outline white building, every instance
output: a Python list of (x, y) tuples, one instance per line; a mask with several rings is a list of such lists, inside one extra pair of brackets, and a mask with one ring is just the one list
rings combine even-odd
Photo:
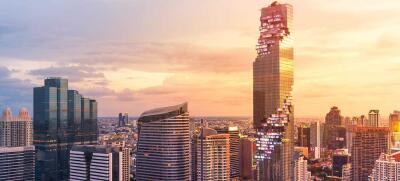
[(351, 171), (352, 167), (351, 169), (351, 165), (350, 163), (346, 163), (348, 164), (343, 165), (342, 172), (342, 181), (351, 181), (352, 177)]
[(32, 145), (32, 120), (26, 108), (21, 108), (17, 117), (13, 117), (12, 112), (10, 108), (6, 108), (3, 112), (2, 118), (1, 116), (0, 121), (0, 147), (14, 147), (27, 146)]
[(130, 152), (129, 148), (113, 147), (97, 145), (80, 145), (78, 146), (73, 146), (70, 152), (70, 181), (100, 180), (119, 181), (130, 181)]
[(295, 171), (294, 175), (295, 179), (293, 180), (298, 181), (311, 181), (311, 173), (307, 168), (307, 160), (304, 160), (304, 157), (302, 156), (295, 161), (295, 167), (294, 171)]
[(395, 181), (400, 180), (400, 161), (398, 157), (400, 153), (395, 153), (391, 155), (382, 153), (379, 158), (376, 162), (371, 174), (370, 179), (374, 181)]

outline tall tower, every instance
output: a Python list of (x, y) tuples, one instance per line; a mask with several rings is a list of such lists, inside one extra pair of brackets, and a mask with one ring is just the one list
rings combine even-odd
[(47, 78), (44, 82), (44, 86), (34, 88), (34, 114), (33, 123), (34, 131), (33, 142), (36, 148), (35, 180), (39, 181), (56, 180), (69, 180), (69, 151), (74, 144), (93, 144), (97, 143), (97, 101), (84, 98), (76, 91), (68, 90), (68, 80), (61, 78)]
[[(293, 180), (293, 143), (294, 125), (292, 108), (283, 114), (288, 113), (286, 123), (278, 124), (283, 127), (275, 128), (267, 125), (263, 125), (269, 117), (276, 113), (280, 108), (284, 107), (285, 100), (289, 97), (292, 90), (293, 80), (293, 48), (292, 31), (293, 9), (291, 5), (287, 4), (281, 4), (274, 2), (267, 7), (262, 8), (260, 19), (260, 35), (258, 39), (257, 50), (257, 56), (253, 64), (253, 121), (254, 127), (258, 129), (262, 128), (264, 131), (271, 130), (278, 131), (281, 136), (278, 142), (283, 144), (275, 145), (273, 151), (263, 147), (267, 145), (271, 146), (271, 143), (258, 143), (258, 148), (262, 153), (259, 158), (258, 169), (259, 176), (258, 180), (267, 180), (271, 181), (282, 180)], [(271, 155), (266, 156), (262, 154), (271, 151)], [(269, 136), (263, 133), (259, 136)], [(275, 121), (276, 117), (270, 117)]]
[(187, 103), (184, 103), (179, 105), (159, 108), (150, 110), (143, 113), (138, 120), (139, 138), (138, 137), (136, 160), (136, 169), (137, 181), (153, 180), (164, 181), (186, 180), (190, 180), (190, 138), (189, 115)]
[(240, 145), (239, 128), (236, 126), (231, 126), (227, 127), (218, 129), (215, 130), (219, 133), (217, 134), (229, 134), (230, 150), (230, 178), (233, 180), (237, 179), (238, 180), (240, 176), (239, 159), (240, 159), (239, 155)]

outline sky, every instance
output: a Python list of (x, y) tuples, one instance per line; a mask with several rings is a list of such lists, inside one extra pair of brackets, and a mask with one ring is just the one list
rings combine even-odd
[[(69, 78), (69, 88), (77, 90), (85, 96), (96, 99), (99, 103), (99, 116), (115, 116), (120, 112), (127, 112), (131, 115), (140, 115), (143, 111), (156, 107), (178, 104), (187, 100), (191, 116), (252, 116), (252, 63), (256, 56), (255, 46), (258, 36), (260, 9), (273, 1), (261, 0), (118, 0), (26, 0), (22, 1), (0, 0), (0, 108), (11, 107), (15, 110), (23, 106), (32, 110), (32, 87), (41, 86), (45, 77), (60, 76)], [(400, 4), (398, 0), (377, 1), (373, 0), (289, 0), (280, 2), (294, 5), (294, 27), (295, 75), (293, 95), (296, 117), (323, 117), (333, 105), (339, 106), (344, 116), (354, 116), (368, 113), (369, 109), (380, 109), (384, 117), (394, 110), (400, 108), (400, 20), (399, 12)]]

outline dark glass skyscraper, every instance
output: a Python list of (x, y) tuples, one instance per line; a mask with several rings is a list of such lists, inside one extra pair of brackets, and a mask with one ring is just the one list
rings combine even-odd
[[(47, 78), (43, 87), (38, 87), (34, 88), (34, 117), (33, 121), (34, 131), (34, 144), (36, 148), (36, 162), (35, 169), (36, 171), (35, 180), (39, 181), (56, 180), (68, 180), (69, 176), (69, 151), (72, 145), (85, 143), (86, 140), (91, 143), (97, 142), (97, 105), (96, 101), (83, 98), (77, 91), (68, 90), (68, 80), (60, 78)], [(83, 100), (87, 100), (88, 103), (84, 104), (89, 108), (85, 109), (82, 104)], [(85, 117), (82, 116), (85, 111)]]
[[(267, 119), (273, 114), (277, 113), (278, 108), (282, 108), (286, 99), (289, 97), (292, 90), (293, 80), (293, 50), (292, 29), (292, 23), (293, 17), (292, 6), (288, 4), (280, 4), (275, 2), (267, 7), (262, 8), (260, 20), (260, 35), (258, 39), (257, 50), (257, 56), (253, 64), (253, 121), (255, 128), (261, 128)], [(294, 127), (293, 119), (284, 124), (284, 127), (276, 134), (282, 134), (282, 144), (274, 146), (275, 148), (269, 157), (260, 164), (259, 171), (259, 180), (266, 180), (270, 181), (283, 180), (293, 180), (293, 141)], [(290, 114), (289, 119), (293, 118), (293, 113), (291, 109)]]

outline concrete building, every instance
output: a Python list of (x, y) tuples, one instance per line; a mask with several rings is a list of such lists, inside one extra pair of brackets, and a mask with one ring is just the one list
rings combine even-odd
[(322, 123), (318, 121), (317, 122), (311, 123), (310, 128), (310, 152), (313, 153), (312, 156), (313, 158), (317, 159), (321, 157), (321, 153), (323, 148), (322, 146), (323, 138), (325, 127), (325, 123)]
[(215, 130), (219, 133), (217, 134), (229, 134), (230, 144), (230, 176), (231, 180), (238, 180), (240, 176), (239, 165), (239, 153), (240, 147), (239, 138), (240, 140), (239, 133), (239, 128), (236, 126), (230, 126), (221, 129), (217, 129)]
[(349, 154), (347, 149), (338, 149), (333, 152), (332, 161), (332, 175), (336, 177), (342, 177), (343, 166), (350, 162), (350, 154)]
[(32, 127), (32, 120), (28, 112), (25, 108), (20, 109), (18, 117), (14, 117), (10, 108), (6, 108), (3, 112), (2, 118), (1, 116), (0, 121), (0, 147), (16, 147), (32, 145), (33, 130)]
[(295, 169), (294, 176), (294, 181), (311, 181), (311, 172), (307, 170), (307, 161), (306, 159), (305, 161), (303, 156), (300, 156), (295, 162), (295, 166), (294, 171)]
[(372, 181), (396, 181), (400, 180), (400, 160), (398, 159), (398, 155), (400, 155), (400, 153), (396, 153), (392, 155), (382, 153), (379, 158), (379, 159), (375, 161), (375, 164), (371, 174), (370, 179)]
[(352, 171), (351, 163), (347, 163), (349, 164), (343, 165), (342, 172), (342, 181), (352, 181), (352, 174), (351, 169)]
[(130, 150), (129, 148), (116, 147), (112, 147), (97, 145), (81, 145), (77, 146), (73, 146), (70, 152), (70, 177), (70, 181), (102, 180), (115, 181), (130, 181), (130, 165), (131, 161)]
[(177, 105), (153, 109), (143, 113), (138, 120), (138, 124), (139, 136), (137, 145), (136, 164), (136, 180), (139, 181), (155, 180), (160, 181), (164, 181), (188, 180), (191, 178), (190, 157), (190, 132), (188, 107), (187, 103)]
[(18, 116), (14, 117), (10, 108), (8, 108), (3, 111), (3, 115), (0, 118), (0, 180), (14, 180), (35, 181), (35, 148), (32, 144), (33, 131), (32, 128), (32, 120), (28, 112), (25, 108), (20, 109)]
[[(293, 7), (289, 4), (281, 4), (274, 2), (268, 6), (261, 9), (260, 24), (259, 28), (260, 32), (257, 47), (257, 56), (253, 64), (253, 123), (255, 128), (261, 128), (264, 121), (273, 114), (275, 114), (278, 109), (283, 107), (286, 99), (291, 96), (293, 81), (293, 41), (292, 37), (293, 15)], [(292, 121), (285, 125), (284, 139), (286, 140), (283, 144), (277, 145), (272, 157), (268, 159), (260, 161), (258, 168), (260, 179), (273, 181), (282, 180), (293, 180), (293, 152), (294, 122)]]
[(31, 146), (15, 147), (0, 147), (0, 180), (9, 181), (15, 180), (34, 181), (35, 179), (35, 171), (34, 167), (35, 163), (35, 150), (34, 146), (30, 145)]
[(387, 153), (388, 149), (389, 133), (389, 129), (382, 127), (355, 127), (349, 130), (352, 135), (351, 161), (352, 169), (352, 181), (363, 181), (368, 180), (368, 177), (372, 172), (375, 162), (379, 157), (383, 153)]
[(209, 128), (203, 128), (202, 132), (199, 137), (200, 141), (197, 141), (197, 181), (227, 181), (231, 180), (230, 177), (230, 141), (229, 134), (218, 134), (217, 131)]
[(368, 116), (368, 120), (366, 121), (366, 125), (364, 126), (371, 127), (379, 127), (380, 123), (379, 120), (380, 122), (379, 118), (380, 118), (379, 110), (370, 110)]
[(253, 168), (253, 160), (255, 153), (255, 148), (254, 150), (255, 144), (255, 140), (251, 138), (240, 138), (240, 150), (239, 157), (240, 179), (243, 180), (252, 180), (253, 178), (254, 173)]

